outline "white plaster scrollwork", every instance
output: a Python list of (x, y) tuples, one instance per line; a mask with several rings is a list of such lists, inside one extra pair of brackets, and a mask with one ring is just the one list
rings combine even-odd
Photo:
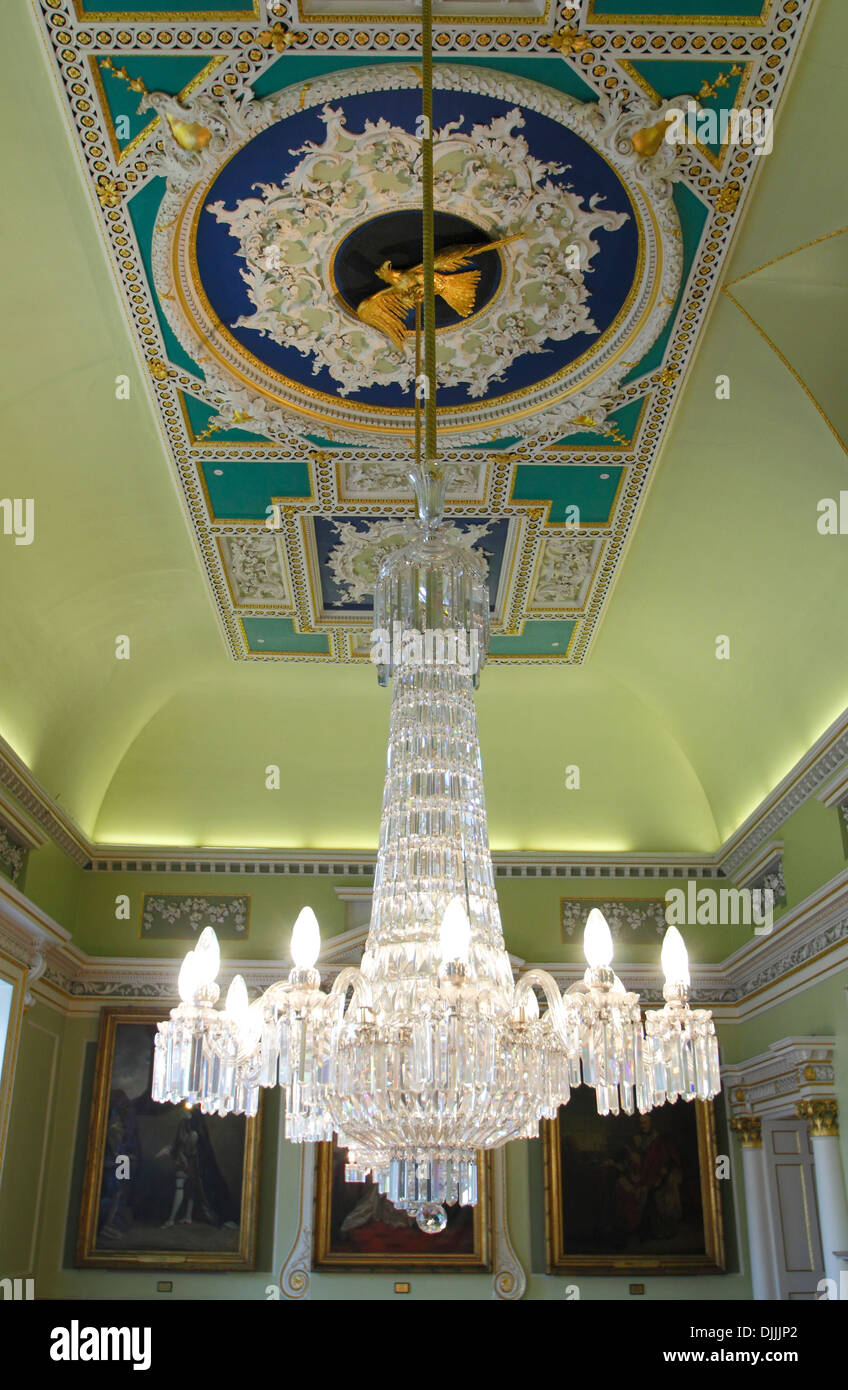
[(222, 537), (220, 544), (235, 602), (240, 605), (252, 605), (263, 604), (288, 605), (291, 601), (287, 585), (280, 545), (277, 537), (265, 531), (256, 534)]
[(519, 1301), (526, 1290), (527, 1277), (511, 1242), (508, 1220), (506, 1161), (506, 1152), (502, 1147), (493, 1153), (493, 1242), (494, 1240), (492, 1298), (504, 1301)]
[[(398, 461), (383, 459), (376, 459), (367, 463), (351, 462), (344, 464), (345, 493), (353, 497), (380, 497), (389, 494), (408, 499), (410, 490), (408, 461)], [(452, 464), (446, 493), (450, 497), (479, 496), (483, 486), (482, 476), (485, 471), (485, 465), (464, 464)]]
[(301, 1158), (299, 1196), (299, 1224), (295, 1240), (281, 1271), (279, 1282), (283, 1293), (289, 1300), (309, 1299), (312, 1261), (315, 1162), (313, 1144), (303, 1144), (301, 1148)]
[(26, 859), (26, 848), (10, 835), (4, 827), (0, 824), (0, 865), (5, 865), (13, 882), (17, 881)]
[(591, 576), (599, 545), (595, 540), (559, 535), (555, 535), (542, 540), (535, 581), (530, 598), (530, 607), (557, 607), (579, 603)]
[[(232, 210), (219, 201), (208, 208), (236, 239), (253, 312), (240, 317), (234, 327), (247, 327), (314, 360), (312, 371), (327, 368), (341, 397), (375, 384), (411, 387), (415, 367), (411, 355), (391, 345), (378, 330), (358, 320), (329, 290), (327, 274), (338, 241), (367, 218), (420, 203), (421, 143), (414, 135), (382, 118), (355, 134), (347, 129), (344, 111), (327, 103), (321, 113), (327, 136), (296, 151), (302, 160), (281, 184), (257, 184), (260, 195), (240, 200)], [(439, 210), (472, 219), (495, 239), (506, 232), (524, 237), (503, 252), (508, 280), (496, 303), (467, 323), (441, 333), (438, 348), (440, 386), (467, 385), (471, 397), (480, 399), (520, 355), (545, 351), (545, 343), (598, 332), (591, 315), (586, 277), (599, 250), (595, 230), (617, 231), (630, 215), (605, 210), (594, 197), (587, 206), (580, 196), (552, 181), (550, 176), (565, 173), (564, 166), (534, 160), (520, 131), (524, 121), (518, 107), (485, 125), (463, 130), (461, 118), (434, 132), (435, 187)], [(569, 263), (569, 249), (581, 268)]]
[(31, 991), (36, 982), (44, 975), (47, 964), (46, 956), (40, 951), (36, 950), (31, 957), (27, 972), (25, 997), (23, 1006), (26, 1011), (31, 1007), (35, 1001)]
[(576, 932), (582, 933), (590, 907), (597, 906), (607, 919), (614, 941), (620, 941), (631, 933), (649, 929), (659, 935), (664, 933), (667, 925), (665, 916), (666, 904), (664, 899), (621, 899), (604, 901), (582, 898), (562, 898), (561, 903), (561, 919), (564, 935), (570, 937)]
[[(338, 544), (329, 551), (327, 562), (336, 584), (342, 591), (346, 601), (365, 602), (373, 593), (380, 564), (392, 550), (408, 543), (411, 532), (401, 523), (394, 521), (375, 521), (362, 530), (351, 522), (337, 521), (332, 523), (340, 538)], [(488, 534), (490, 523), (461, 527), (447, 526), (443, 530), (451, 532), (455, 543), (473, 557), (484, 576), (488, 573), (488, 563), (485, 554), (474, 546)]]
[[(643, 98), (606, 97), (586, 104), (537, 83), (483, 69), (440, 64), (434, 77), (437, 88), (496, 97), (514, 104), (507, 114), (465, 131), (458, 119), (435, 133), (438, 207), (466, 217), (493, 237), (520, 232), (523, 238), (504, 248), (502, 288), (471, 320), (439, 334), (439, 382), (468, 388), (470, 404), (439, 408), (443, 423), (458, 442), (511, 437), (518, 401), (522, 434), (541, 442), (605, 424), (621, 382), (662, 331), (679, 289), (682, 261), (680, 229), (670, 190), (683, 171), (677, 150), (665, 143), (649, 158), (634, 151), (631, 134), (659, 120), (663, 111)], [(222, 424), (238, 424), (282, 441), (321, 421), (321, 432), (337, 443), (362, 443), (363, 432), (387, 426), (380, 409), (344, 398), (370, 384), (410, 385), (412, 362), (338, 300), (328, 279), (332, 250), (352, 227), (383, 209), (419, 206), (419, 141), (383, 118), (351, 133), (338, 100), (349, 94), (400, 89), (419, 82), (409, 65), (388, 65), (328, 75), (309, 84), (310, 105), (320, 108), (327, 136), (296, 151), (301, 160), (283, 181), (257, 185), (256, 196), (210, 210), (235, 236), (253, 309), (240, 323), (293, 348), (332, 375), (336, 392), (318, 399), (303, 384), (272, 374), (257, 357), (246, 355), (205, 304), (191, 274), (191, 226), (215, 174), (252, 136), (295, 113), (303, 90), (289, 87), (269, 99), (251, 101), (246, 94), (187, 101), (181, 111), (182, 124), (206, 132), (204, 147), (185, 151), (172, 139), (154, 160), (168, 183), (152, 243), (153, 278), (175, 334), (187, 352), (201, 363)], [(585, 276), (598, 249), (594, 232), (619, 230), (629, 215), (605, 209), (596, 195), (577, 194), (556, 180), (564, 169), (533, 157), (521, 132), (524, 109), (540, 113), (569, 129), (604, 156), (624, 185), (641, 228), (640, 272), (627, 303), (609, 331), (597, 335)], [(496, 385), (514, 360), (581, 332), (596, 336), (597, 344), (568, 368), (512, 396), (497, 396)], [(391, 418), (390, 429), (401, 435), (411, 427), (411, 410)], [(174, 100), (154, 93), (145, 101), (173, 117)], [(578, 253), (578, 267), (568, 263), (567, 250)], [(408, 439), (397, 439), (397, 453), (408, 450)]]

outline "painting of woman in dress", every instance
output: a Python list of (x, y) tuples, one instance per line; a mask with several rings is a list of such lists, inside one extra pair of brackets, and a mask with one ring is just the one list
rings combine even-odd
[(316, 1268), (388, 1268), (399, 1270), (418, 1268), (488, 1268), (488, 1214), (485, 1158), (480, 1154), (481, 1203), (476, 1207), (446, 1206), (447, 1222), (445, 1229), (437, 1235), (422, 1232), (411, 1215), (394, 1207), (373, 1182), (347, 1183), (344, 1177), (347, 1153), (334, 1142), (320, 1145), (316, 1165), (316, 1218), (314, 1263)]

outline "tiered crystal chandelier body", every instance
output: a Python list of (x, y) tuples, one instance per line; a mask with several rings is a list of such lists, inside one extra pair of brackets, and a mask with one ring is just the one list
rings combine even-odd
[(387, 767), (369, 931), (360, 967), (342, 969), (326, 994), (320, 987), (318, 925), (310, 908), (304, 908), (293, 928), (291, 973), (250, 1004), (244, 980), (235, 975), (223, 1010), (217, 1008), (218, 942), (208, 927), (180, 970), (180, 1004), (157, 1029), (153, 1099), (199, 1105), (205, 1113), (256, 1113), (261, 1088), (279, 1084), (284, 1090), (286, 1137), (297, 1143), (331, 1139), (348, 1149), (347, 1180), (371, 1179), (427, 1232), (443, 1229), (446, 1203), (476, 1204), (478, 1155), (517, 1138), (534, 1136), (580, 1084), (594, 1087), (599, 1113), (642, 1112), (667, 1101), (707, 1099), (719, 1091), (718, 1051), (711, 1015), (689, 1008), (687, 953), (676, 927), (669, 927), (664, 943), (665, 1005), (642, 1021), (638, 996), (627, 992), (612, 969), (612, 935), (598, 908), (590, 911), (584, 936), (588, 968), (564, 993), (549, 972), (530, 970), (515, 983), (502, 932), (491, 861), (473, 692), (489, 648), (489, 593), (478, 563), (444, 520), (446, 474), (436, 461), (432, 144), (432, 60), (429, 0), (424, 0), (424, 258), (423, 292), (426, 399), (423, 462), (418, 428), (412, 473), (419, 514), (406, 545), (384, 560), (375, 591), (374, 655), (381, 684), (393, 682)]
[[(478, 1153), (538, 1133), (540, 1118), (553, 1117), (577, 1084), (594, 1087), (600, 1113), (642, 1112), (667, 1100), (709, 1098), (720, 1089), (717, 1046), (710, 1013), (689, 1009), (686, 952), (676, 927), (669, 928), (663, 952), (666, 1005), (641, 1019), (638, 996), (626, 991), (611, 968), (612, 935), (597, 908), (589, 914), (585, 939), (588, 964), (583, 979), (562, 993), (551, 974), (533, 969), (515, 983), (501, 928), (489, 845), (473, 691), (488, 644), (488, 591), (476, 563), (423, 504), (411, 541), (384, 561), (377, 586), (375, 644), (381, 680), (393, 681), (389, 745), (370, 927), (360, 968), (344, 968), (326, 994), (315, 966), (321, 944), (313, 913), (306, 907), (294, 927), (292, 950), (296, 968), (250, 1005), (242, 977), (233, 980), (224, 1010), (216, 1010), (219, 948), (209, 927), (181, 971), (182, 1003), (158, 1029), (153, 1094), (160, 1101), (187, 1101), (213, 1113), (256, 1112), (260, 1087), (279, 1084), (285, 1089), (286, 1137), (300, 1143), (337, 1137), (348, 1150), (347, 1179), (372, 1178), (396, 1206), (414, 1214), (425, 1231), (442, 1229), (445, 1203), (476, 1203)], [(417, 479), (419, 499), (433, 495), (433, 469)]]

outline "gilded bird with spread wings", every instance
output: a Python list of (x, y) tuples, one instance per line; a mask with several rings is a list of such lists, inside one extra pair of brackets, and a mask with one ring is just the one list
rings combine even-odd
[[(389, 287), (365, 298), (356, 309), (358, 317), (384, 334), (399, 350), (403, 350), (406, 339), (413, 334), (405, 326), (409, 312), (423, 301), (423, 264), (404, 270), (395, 270), (388, 259), (375, 272), (378, 278), (387, 282)], [(494, 250), (520, 238), (522, 233), (481, 245), (464, 244), (447, 248), (437, 253), (434, 258), (434, 291), (463, 319), (472, 313), (481, 271), (462, 269), (478, 255)]]

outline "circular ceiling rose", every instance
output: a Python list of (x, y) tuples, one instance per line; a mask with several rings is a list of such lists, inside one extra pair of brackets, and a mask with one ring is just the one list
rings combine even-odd
[[(174, 332), (230, 415), (275, 438), (300, 435), (407, 450), (413, 426), (414, 310), (398, 310), (402, 341), (369, 306), (395, 275), (421, 263), (421, 91), (415, 67), (391, 64), (335, 73), (264, 100), (199, 98), (188, 110), (208, 127), (209, 142), (198, 152), (167, 149), (158, 163), (168, 182), (152, 246), (154, 282)], [(438, 421), (440, 432), (460, 446), (522, 436), (560, 438), (607, 417), (623, 377), (637, 365), (662, 331), (680, 288), (682, 237), (671, 193), (678, 172), (676, 151), (665, 143), (648, 159), (634, 150), (632, 134), (657, 120), (657, 110), (644, 101), (582, 103), (551, 88), (489, 69), (439, 64), (435, 74), (434, 170), (437, 260), (452, 247), (469, 247), (464, 265), (445, 267), (437, 307)]]

